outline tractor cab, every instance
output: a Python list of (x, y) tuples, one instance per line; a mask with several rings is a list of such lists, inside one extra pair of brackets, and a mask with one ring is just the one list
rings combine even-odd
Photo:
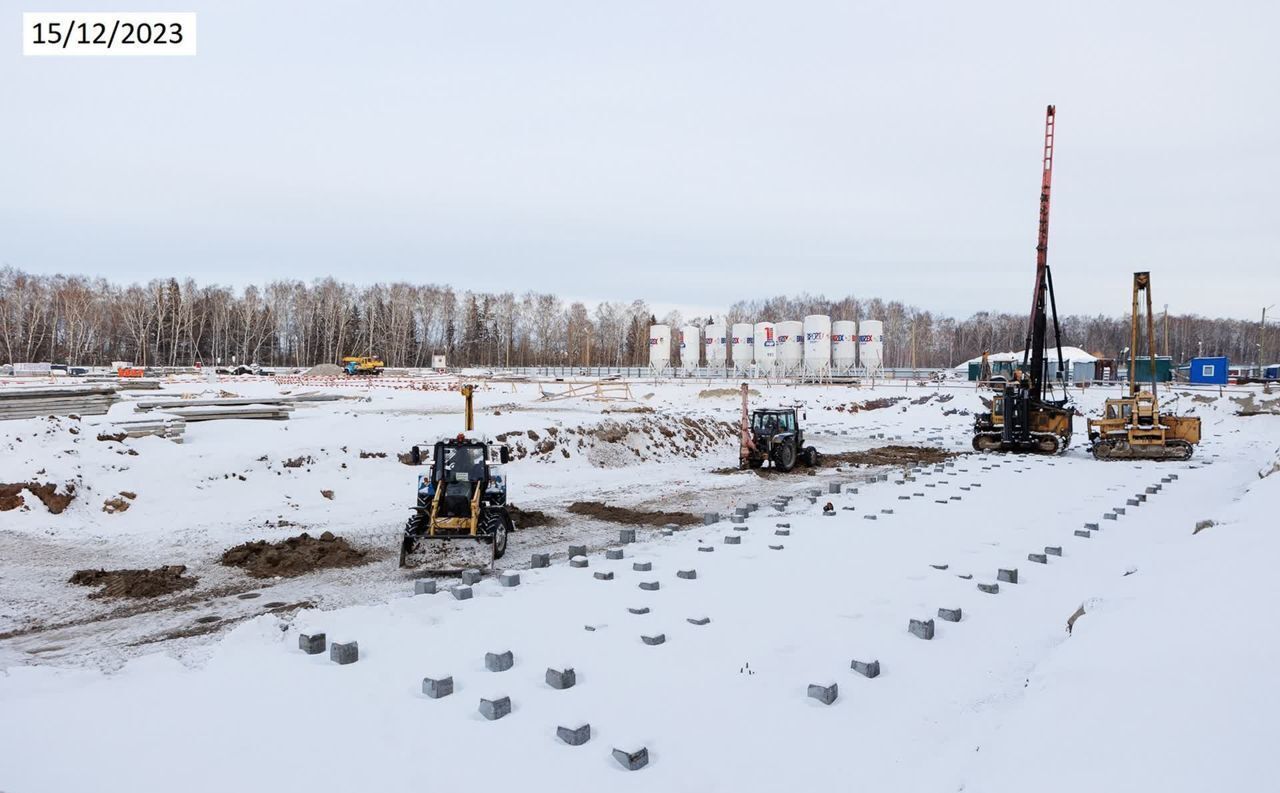
[[(482, 438), (460, 435), (433, 444), (426, 472), (418, 476), (416, 504), (406, 526), (401, 556), (401, 567), (416, 567), (422, 563), (420, 556), (439, 541), (473, 539), (492, 547), (492, 560), (500, 558), (506, 550), (507, 534), (514, 529), (507, 507), (507, 482), (504, 467), (510, 458), (509, 447)], [(415, 446), (411, 451), (411, 462), (419, 466), (424, 462), (421, 447)]]

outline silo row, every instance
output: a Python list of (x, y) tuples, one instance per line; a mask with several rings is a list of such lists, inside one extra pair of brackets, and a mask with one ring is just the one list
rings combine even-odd
[[(732, 369), (735, 373), (811, 377), (851, 373), (859, 364), (867, 375), (881, 374), (883, 367), (883, 322), (868, 319), (860, 324), (846, 320), (832, 321), (828, 315), (807, 315), (803, 321), (736, 323), (729, 327), (716, 323), (702, 328), (690, 325), (679, 328), (678, 335), (681, 368), (691, 372), (701, 366), (699, 350), (705, 350), (705, 365), (713, 369)], [(672, 329), (666, 325), (652, 325), (649, 334), (650, 368), (660, 372), (671, 366)]]

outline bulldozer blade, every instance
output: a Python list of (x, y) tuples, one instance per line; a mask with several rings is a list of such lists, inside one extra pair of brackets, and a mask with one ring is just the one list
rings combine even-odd
[(399, 566), (403, 569), (410, 569), (420, 572), (427, 572), (439, 575), (458, 574), (465, 570), (492, 566), (494, 562), (493, 545), (467, 537), (459, 539), (423, 538), (416, 540), (411, 547), (402, 547)]

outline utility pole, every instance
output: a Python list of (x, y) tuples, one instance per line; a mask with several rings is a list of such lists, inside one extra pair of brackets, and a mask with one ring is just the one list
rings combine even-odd
[(1169, 333), (1168, 314), (1168, 304), (1164, 304), (1164, 315), (1163, 319), (1164, 329), (1164, 355), (1167, 357), (1171, 357), (1170, 352)]
[(1259, 350), (1259, 376), (1262, 377), (1265, 364), (1265, 329), (1266, 313), (1268, 309), (1273, 308), (1275, 304), (1262, 308), (1262, 315), (1260, 325), (1260, 336), (1258, 348)]

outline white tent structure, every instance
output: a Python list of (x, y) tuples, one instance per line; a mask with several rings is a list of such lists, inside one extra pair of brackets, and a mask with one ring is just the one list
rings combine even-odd
[[(1094, 365), (1099, 359), (1081, 348), (1070, 346), (1062, 346), (1062, 354), (1067, 380), (1071, 382), (1093, 380)], [(1024, 359), (1024, 351), (991, 353), (988, 358), (994, 368), (997, 364), (1002, 363), (1020, 366)], [(1045, 350), (1046, 369), (1050, 378), (1055, 377), (1058, 367), (1058, 351), (1056, 347), (1050, 347)], [(972, 365), (981, 364), (982, 357), (978, 356), (958, 365), (955, 369), (962, 377), (966, 376)]]

